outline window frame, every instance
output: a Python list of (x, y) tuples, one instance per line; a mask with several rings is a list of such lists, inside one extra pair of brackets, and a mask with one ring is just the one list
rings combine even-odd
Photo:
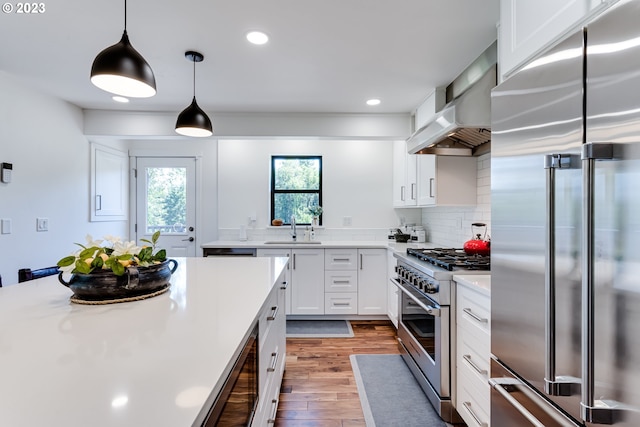
[[(276, 194), (318, 194), (318, 205), (322, 206), (323, 173), (323, 162), (322, 155), (271, 155), (270, 204), (270, 224), (275, 218), (275, 198)], [(319, 161), (319, 181), (318, 190), (295, 190), (291, 189), (287, 190), (279, 190), (275, 188), (275, 162), (282, 159), (287, 160), (295, 159), (306, 160), (312, 159)], [(283, 225), (291, 225), (290, 218), (286, 219), (283, 218)], [(318, 225), (322, 225), (323, 215), (322, 213), (318, 219)], [(300, 225), (311, 225), (311, 223), (296, 223)]]

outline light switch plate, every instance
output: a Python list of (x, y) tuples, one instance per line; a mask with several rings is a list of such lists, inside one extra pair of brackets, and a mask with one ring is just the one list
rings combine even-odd
[(12, 230), (11, 229), (11, 219), (2, 219), (1, 222), (1, 234), (11, 234)]
[(37, 231), (39, 232), (48, 231), (48, 218), (37, 218)]

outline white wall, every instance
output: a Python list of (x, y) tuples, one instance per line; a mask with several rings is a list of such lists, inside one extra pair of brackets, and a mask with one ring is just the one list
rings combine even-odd
[(490, 235), (491, 229), (490, 179), (491, 173), (491, 155), (489, 153), (478, 157), (477, 172), (477, 205), (472, 207), (434, 207), (422, 209), (422, 223), (425, 227), (428, 241), (447, 247), (462, 248), (463, 244), (472, 237), (471, 224), (475, 222), (485, 223), (487, 225), (488, 235)]
[[(220, 140), (218, 144), (218, 180), (219, 184), (218, 203), (220, 240), (237, 240), (239, 227), (248, 224), (248, 217), (255, 213), (257, 220), (253, 226), (247, 228), (250, 239), (259, 240), (278, 234), (286, 235), (288, 231), (270, 227), (270, 161), (272, 155), (323, 155), (323, 228), (317, 232), (320, 238), (327, 240), (373, 240), (386, 239), (388, 227), (398, 224), (398, 218), (392, 206), (392, 141), (336, 140), (287, 140)], [(344, 226), (344, 217), (351, 217), (352, 226)]]
[[(58, 260), (76, 250), (75, 242), (85, 243), (85, 234), (91, 234), (96, 238), (108, 234), (126, 236), (128, 222), (89, 222), (90, 145), (83, 133), (83, 116), (81, 110), (65, 102), (37, 91), (6, 73), (0, 71), (0, 162), (13, 163), (13, 178), (11, 183), (0, 183), (0, 218), (12, 220), (12, 234), (0, 234), (0, 273), (4, 285), (17, 282), (17, 269), (22, 268), (38, 268), (54, 265)], [(49, 232), (36, 232), (36, 217), (45, 217), (49, 219)]]

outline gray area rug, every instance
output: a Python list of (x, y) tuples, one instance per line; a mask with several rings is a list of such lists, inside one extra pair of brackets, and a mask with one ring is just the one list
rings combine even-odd
[(447, 425), (437, 414), (400, 355), (351, 355), (350, 357), (366, 422), (367, 427), (443, 427)]
[(350, 322), (346, 320), (287, 320), (286, 325), (286, 333), (287, 337), (296, 338), (329, 338), (352, 337), (354, 336)]

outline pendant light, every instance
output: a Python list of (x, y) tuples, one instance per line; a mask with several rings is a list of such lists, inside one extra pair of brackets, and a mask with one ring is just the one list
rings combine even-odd
[(106, 48), (98, 54), (94, 60), (91, 71), (91, 82), (99, 88), (112, 93), (128, 97), (141, 98), (151, 97), (156, 94), (156, 84), (153, 72), (146, 60), (133, 47), (130, 43), (126, 29), (126, 8), (127, 4), (125, 0), (125, 8), (124, 31), (120, 42)]
[(193, 99), (191, 104), (179, 114), (176, 123), (175, 129), (177, 133), (187, 136), (200, 137), (207, 137), (213, 135), (213, 129), (211, 121), (204, 111), (197, 105), (195, 94), (195, 62), (202, 62), (204, 58), (202, 54), (194, 51), (187, 51), (185, 54), (186, 59), (193, 62)]

